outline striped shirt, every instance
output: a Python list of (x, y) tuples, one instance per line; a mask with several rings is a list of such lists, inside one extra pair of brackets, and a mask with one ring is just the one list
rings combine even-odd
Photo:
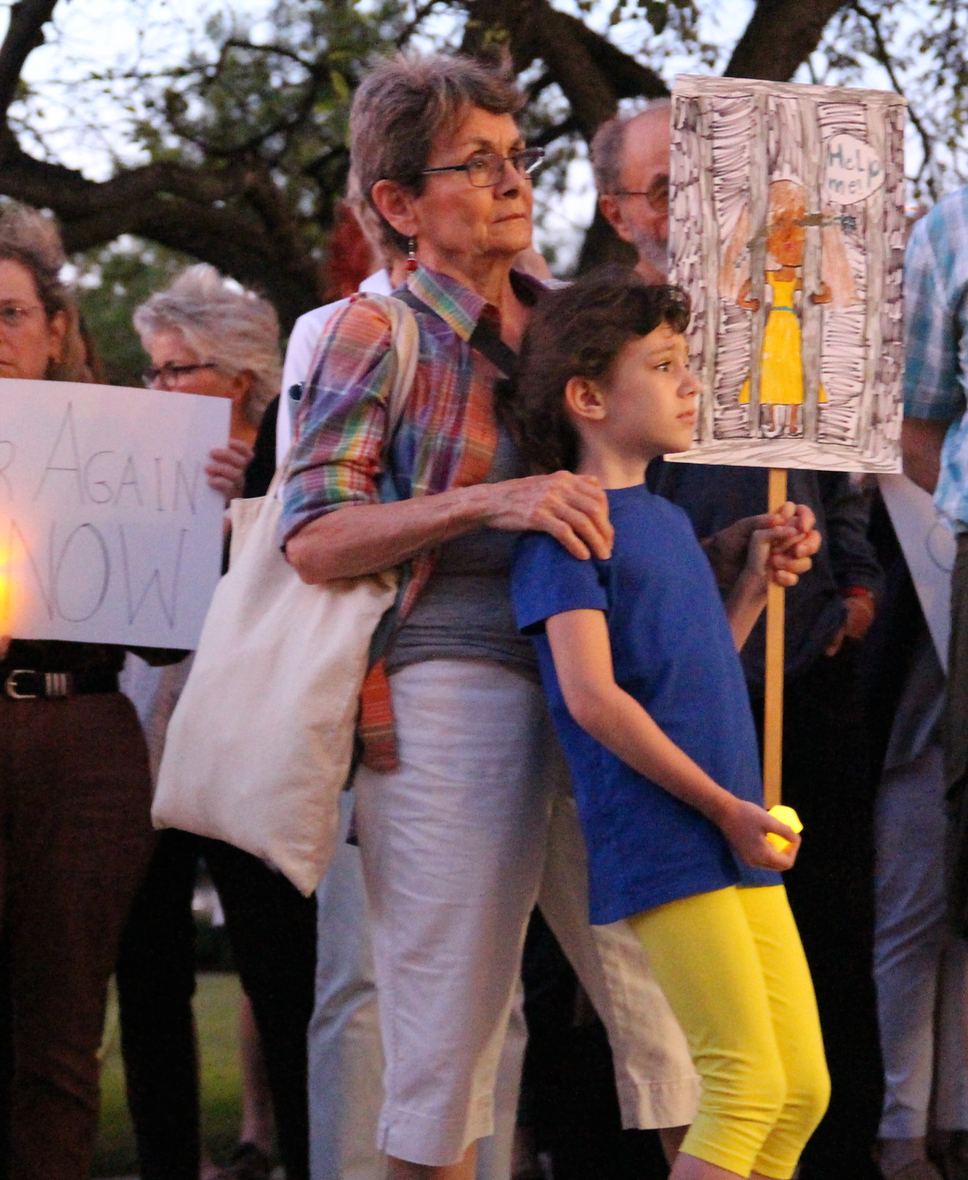
[(958, 532), (968, 531), (968, 339), (968, 186), (944, 198), (914, 226), (908, 246), (905, 267), (906, 359), (904, 386), (905, 414), (909, 417), (951, 422), (941, 451), (941, 469), (934, 502)]
[[(481, 296), (449, 277), (422, 267), (408, 278), (407, 286), (432, 312), (415, 312), (420, 334), (420, 357), (414, 382), (389, 451), (387, 471), (381, 461), (392, 372), (390, 325), (378, 306), (362, 296), (354, 298), (333, 320), (312, 361), (309, 377), (296, 417), (294, 446), (285, 493), (281, 527), (284, 542), (313, 519), (345, 506), (416, 497), (483, 482), (491, 470), (499, 435), (493, 407), (493, 386), (499, 374), (494, 365), (468, 343), (480, 319), (490, 315), (499, 329), (498, 310)], [(383, 660), (372, 669), (364, 687), (360, 728), (366, 764), (376, 769), (392, 769), (396, 763), (392, 713)], [(434, 550), (426, 550), (413, 557), (399, 608), (398, 621), (404, 619), (433, 572)], [(542, 284), (516, 272), (512, 277), (521, 300), (531, 302)]]

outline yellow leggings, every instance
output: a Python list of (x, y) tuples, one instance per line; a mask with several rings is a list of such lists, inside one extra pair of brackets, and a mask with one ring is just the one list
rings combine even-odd
[(825, 1111), (829, 1096), (829, 1083), (811, 978), (783, 885), (759, 888), (729, 888), (684, 898), (636, 915), (629, 920), (648, 954), (653, 971), (685, 1033), (694, 1062), (703, 1082), (699, 1108), (681, 1150), (744, 1178), (754, 1172), (780, 1180), (791, 1178), (803, 1147)]

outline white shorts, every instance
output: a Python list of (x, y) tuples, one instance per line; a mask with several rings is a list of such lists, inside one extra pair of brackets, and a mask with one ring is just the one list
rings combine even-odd
[(356, 775), (357, 817), (371, 916), (380, 1019), (386, 1061), (385, 1098), (378, 1131), (378, 1147), (393, 1157), (430, 1166), (459, 1161), (469, 1143), (491, 1133), (494, 1083), (529, 915), (537, 900), (609, 1031), (625, 1125), (644, 1127), (686, 1125), (694, 1111), (700, 1089), (682, 1033), (650, 973), (643, 949), (624, 923), (593, 929), (589, 926), (585, 854), (563, 761), (539, 686), (501, 665), (487, 661), (439, 660), (406, 667), (391, 677), (401, 767), (388, 775), (361, 768)]

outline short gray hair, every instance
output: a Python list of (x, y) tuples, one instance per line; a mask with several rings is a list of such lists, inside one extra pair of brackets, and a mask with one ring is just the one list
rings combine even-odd
[[(350, 117), (351, 170), (356, 174), (363, 198), (373, 210), (372, 187), (381, 179), (393, 180), (419, 195), (425, 185), (422, 170), (426, 167), (437, 135), (452, 130), (469, 107), (477, 107), (494, 114), (516, 114), (524, 104), (524, 95), (505, 70), (463, 55), (400, 53), (377, 64), (356, 89)], [(406, 239), (380, 217), (383, 237), (398, 251), (407, 249)]]
[(257, 426), (267, 405), (279, 391), (281, 380), (278, 318), (271, 304), (253, 292), (241, 289), (210, 265), (198, 264), (183, 271), (167, 289), (153, 295), (135, 311), (133, 321), (145, 348), (150, 350), (150, 341), (158, 332), (173, 331), (180, 333), (188, 347), (200, 357), (214, 362), (231, 375), (249, 371), (255, 378), (244, 409), (247, 419)]
[(621, 187), (622, 156), (627, 128), (637, 118), (654, 110), (671, 109), (671, 98), (661, 97), (640, 105), (636, 109), (616, 115), (598, 128), (591, 143), (591, 157), (596, 187), (599, 194), (613, 193)]

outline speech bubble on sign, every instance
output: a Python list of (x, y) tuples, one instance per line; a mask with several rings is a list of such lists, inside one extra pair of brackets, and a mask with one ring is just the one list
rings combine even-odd
[(825, 142), (823, 154), (823, 194), (828, 200), (842, 204), (852, 204), (866, 199), (884, 183), (884, 167), (882, 159), (867, 143), (851, 135), (837, 135)]

